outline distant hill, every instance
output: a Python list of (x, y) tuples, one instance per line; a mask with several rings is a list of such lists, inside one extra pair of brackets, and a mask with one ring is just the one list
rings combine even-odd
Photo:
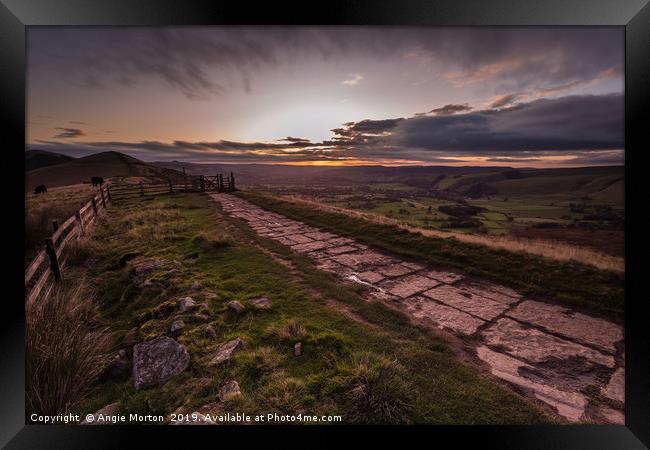
[(25, 152), (25, 170), (30, 171), (36, 169), (55, 165), (67, 162), (75, 159), (75, 158), (65, 155), (42, 150), (29, 150)]
[(176, 177), (180, 174), (174, 170), (153, 166), (130, 156), (114, 151), (109, 151), (91, 155), (57, 164), (31, 170), (26, 173), (26, 188), (31, 191), (36, 185), (43, 184), (49, 187), (62, 186), (88, 182), (92, 176), (100, 176), (106, 179), (113, 178), (139, 177), (154, 180), (166, 179), (170, 176)]

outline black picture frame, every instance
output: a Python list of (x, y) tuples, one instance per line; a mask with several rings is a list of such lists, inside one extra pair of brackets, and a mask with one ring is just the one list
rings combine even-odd
[(563, 25), (624, 26), (626, 35), (625, 76), (626, 267), (625, 345), (626, 350), (626, 426), (584, 425), (569, 426), (429, 427), (275, 427), (263, 429), (256, 427), (233, 428), (227, 427), (170, 427), (132, 426), (88, 427), (25, 425), (24, 402), (24, 308), (23, 269), (17, 261), (24, 260), (22, 241), (10, 238), (18, 244), (11, 247), (3, 245), (6, 265), (3, 271), (5, 290), (0, 328), (2, 339), (0, 382), (0, 443), (8, 448), (107, 448), (124, 447), (146, 436), (148, 446), (167, 445), (200, 446), (195, 438), (205, 438), (210, 445), (224, 445), (224, 438), (235, 438), (237, 445), (269, 433), (285, 444), (297, 444), (302, 447), (335, 443), (340, 437), (340, 431), (360, 433), (364, 439), (399, 444), (417, 436), (422, 445), (444, 446), (469, 444), (498, 448), (533, 448), (638, 449), (650, 444), (650, 353), (648, 349), (647, 316), (643, 314), (645, 298), (641, 290), (642, 234), (634, 231), (641, 226), (640, 208), (633, 203), (640, 200), (640, 193), (635, 187), (640, 184), (645, 119), (650, 91), (650, 7), (647, 0), (608, 1), (604, 0), (472, 0), (330, 1), (314, 4), (302, 3), (147, 0), (0, 0), (0, 66), (1, 70), (0, 107), (4, 127), (3, 156), (7, 158), (3, 200), (7, 211), (5, 236), (24, 236), (24, 194), (18, 183), (24, 182), (24, 157), (18, 149), (25, 145), (26, 81), (25, 53), (26, 27), (53, 25), (188, 25), (257, 24), (308, 25), (312, 24), (453, 26), (518, 25), (532, 26)]

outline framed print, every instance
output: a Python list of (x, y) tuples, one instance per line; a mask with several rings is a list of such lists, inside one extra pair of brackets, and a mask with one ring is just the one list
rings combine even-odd
[(3, 116), (8, 135), (6, 193), (9, 228), (4, 240), (25, 239), (6, 253), (7, 284), (14, 290), (5, 303), (3, 367), (3, 443), (9, 448), (94, 448), (126, 446), (144, 431), (153, 443), (183, 445), (192, 439), (288, 438), (309, 446), (316, 438), (335, 439), (357, 433), (398, 443), (408, 436), (501, 448), (644, 448), (648, 443), (648, 349), (641, 288), (639, 239), (632, 226), (641, 175), (642, 134), (648, 95), (648, 2), (329, 2), (308, 8), (284, 4), (250, 6), (225, 2), (2, 2)]

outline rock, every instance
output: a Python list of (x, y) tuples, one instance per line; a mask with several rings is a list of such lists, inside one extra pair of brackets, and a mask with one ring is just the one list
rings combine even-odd
[(135, 389), (161, 384), (173, 376), (182, 372), (189, 366), (190, 356), (184, 347), (173, 339), (166, 336), (161, 336), (152, 340), (136, 345), (133, 352), (133, 376)]
[(191, 289), (196, 290), (198, 290), (202, 289), (203, 286), (202, 285), (200, 282), (193, 282), (191, 286)]
[(299, 342), (294, 345), (294, 356), (299, 357), (297, 356), (301, 356), (302, 352), (302, 344)]
[(173, 333), (177, 333), (181, 331), (185, 326), (185, 324), (182, 319), (178, 319), (174, 320), (170, 328), (170, 332)]
[(235, 300), (228, 302), (228, 308), (232, 311), (238, 314), (242, 313), (246, 310), (243, 304), (236, 300)]
[(120, 378), (128, 375), (131, 367), (131, 362), (128, 357), (126, 350), (122, 349), (117, 353), (104, 375), (105, 378)]
[(143, 286), (150, 286), (154, 284), (152, 280), (151, 279), (147, 279), (143, 282)]
[(131, 252), (127, 253), (120, 257), (119, 264), (121, 266), (123, 266), (128, 262), (140, 255), (142, 253), (137, 251), (135, 252)]
[(208, 324), (205, 328), (204, 331), (206, 336), (210, 338), (215, 339), (217, 338), (217, 333), (215, 329), (212, 325)]
[(243, 345), (243, 340), (237, 338), (221, 345), (217, 351), (217, 352), (208, 365), (215, 365), (220, 364), (225, 361), (231, 358), (232, 355), (241, 349)]
[(192, 297), (184, 297), (179, 299), (177, 303), (178, 305), (179, 311), (182, 313), (195, 309), (197, 306)]
[(92, 414), (93, 420), (88, 421), (88, 416), (79, 424), (83, 425), (101, 425), (117, 423), (115, 417), (118, 412), (118, 403), (113, 403), (103, 407), (99, 410)]
[(203, 294), (203, 296), (207, 299), (213, 299), (218, 298), (218, 295), (215, 293), (211, 292), (208, 292)]
[(208, 314), (202, 313), (198, 313), (193, 316), (193, 318), (194, 320), (202, 322), (202, 321), (206, 321), (210, 319), (210, 317)]
[(225, 402), (231, 400), (236, 397), (241, 395), (240, 386), (239, 388), (238, 382), (233, 380), (228, 382), (220, 388), (219, 393), (219, 397), (221, 401)]
[(200, 413), (195, 411), (195, 412), (188, 414), (182, 415), (182, 419), (170, 422), (170, 425), (216, 425), (216, 423), (209, 418), (204, 415)]
[(250, 302), (255, 308), (260, 309), (270, 309), (272, 306), (272, 302), (268, 297), (262, 296), (264, 297), (254, 298), (256, 299), (251, 299)]
[(166, 266), (172, 263), (168, 260), (160, 259), (156, 259), (154, 260), (142, 260), (129, 262), (134, 269), (136, 275), (142, 275), (153, 271)]

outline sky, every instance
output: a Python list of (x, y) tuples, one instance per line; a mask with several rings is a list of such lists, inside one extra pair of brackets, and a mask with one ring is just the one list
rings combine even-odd
[(77, 156), (115, 149), (145, 161), (177, 161), (204, 163), (256, 163), (322, 165), (466, 165), (526, 167), (558, 167), (624, 164), (624, 29), (620, 27), (331, 27), (29, 27), (27, 38), (27, 149), (42, 149)]

